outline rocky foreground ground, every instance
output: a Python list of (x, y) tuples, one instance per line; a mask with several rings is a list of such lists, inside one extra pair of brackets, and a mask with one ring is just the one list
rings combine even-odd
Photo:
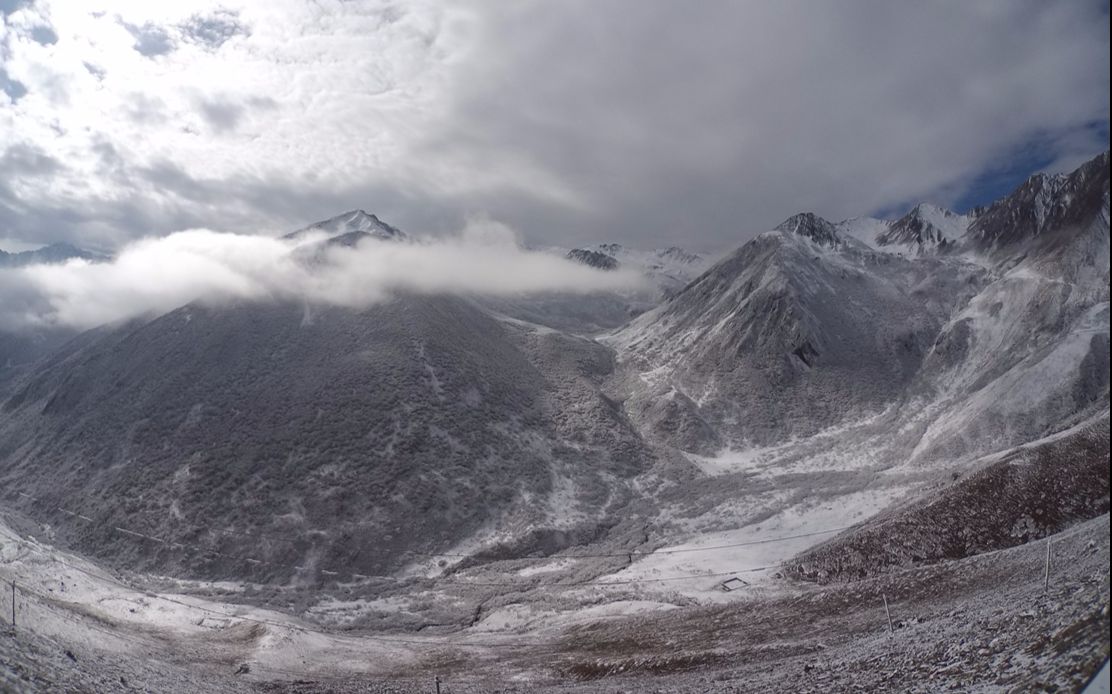
[[(1075, 692), (1098, 668), (1109, 652), (1109, 518), (1107, 514), (1054, 536), (1049, 589), (1044, 589), (1045, 541), (950, 562), (896, 571), (863, 581), (825, 586), (798, 583), (780, 597), (746, 600), (724, 607), (687, 608), (660, 614), (577, 625), (540, 645), (510, 646), (483, 653), (447, 648), (431, 650), (423, 663), (385, 681), (349, 676), (338, 663), (335, 675), (303, 677), (294, 669), (237, 672), (240, 656), (271, 627), (242, 625), (227, 641), (227, 658), (204, 659), (156, 629), (121, 635), (112, 623), (89, 624), (92, 618), (72, 609), (67, 618), (133, 644), (130, 649), (100, 650), (95, 642), (47, 638), (34, 634), (33, 623), (0, 633), (0, 690), (7, 692), (254, 692), (312, 694), (328, 692), (434, 692), (438, 675), (442, 692), (729, 692), (954, 691)], [(891, 612), (892, 632), (883, 603), (886, 598)]]

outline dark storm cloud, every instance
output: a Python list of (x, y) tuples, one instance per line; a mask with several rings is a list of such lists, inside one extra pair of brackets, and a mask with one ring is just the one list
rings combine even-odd
[[(492, 13), (477, 43), (483, 47), (458, 79), (451, 120), (425, 152), (452, 150), (478, 164), (486, 152), (512, 150), (567, 183), (586, 201), (589, 213), (568, 216), (573, 238), (580, 240), (610, 236), (650, 245), (685, 235), (712, 246), (733, 243), (800, 210), (813, 210), (837, 219), (959, 190), (1029, 137), (1073, 134), (1093, 119), (1108, 119), (1108, 19), (1089, 3), (739, 3), (710, 1), (684, 4), (628, 2), (516, 3), (513, 10)], [(496, 212), (525, 227), (531, 226), (530, 211), (498, 208)], [(1084, 146), (1091, 155), (1108, 144), (1091, 137)]]

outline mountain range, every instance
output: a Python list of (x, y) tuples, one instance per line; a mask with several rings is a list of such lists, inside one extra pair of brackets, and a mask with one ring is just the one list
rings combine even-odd
[[(1109, 162), (1107, 152), (1067, 175), (1036, 175), (997, 203), (961, 215), (922, 203), (897, 220), (862, 218), (833, 223), (811, 213), (798, 214), (715, 260), (674, 247), (643, 253), (612, 244), (548, 251), (603, 270), (632, 266), (650, 278), (650, 289), (631, 294), (545, 295), (511, 299), (404, 295), (365, 309), (254, 302), (184, 306), (163, 315), (96, 328), (50, 348), (10, 378), (0, 410), (0, 479), (8, 497), (17, 489), (99, 521), (89, 528), (68, 524), (57, 510), (44, 513), (58, 539), (110, 564), (186, 576), (227, 577), (274, 583), (323, 579), (321, 569), (339, 564), (370, 575), (412, 571), (414, 553), (446, 552), (475, 557), (549, 555), (573, 546), (652, 547), (685, 532), (735, 529), (806, 505), (807, 498), (850, 500), (863, 489), (899, 490), (916, 498), (948, 476), (980, 469), (987, 457), (1109, 416)], [(405, 233), (362, 211), (353, 211), (295, 232), (334, 246), (406, 241)], [(173, 543), (209, 543), (227, 556), (191, 557), (164, 546), (143, 546), (108, 530), (119, 524)], [(247, 553), (301, 572), (228, 560)], [(1103, 504), (1084, 506), (1084, 517), (1107, 511), (1107, 466)], [(743, 513), (737, 504), (747, 497), (761, 502)], [(213, 539), (211, 526), (231, 531)]]

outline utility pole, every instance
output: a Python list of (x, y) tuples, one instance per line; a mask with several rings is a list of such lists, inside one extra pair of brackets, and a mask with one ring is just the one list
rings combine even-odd
[(441, 680), (438, 674), (435, 678), (435, 684), (436, 694), (441, 694)]

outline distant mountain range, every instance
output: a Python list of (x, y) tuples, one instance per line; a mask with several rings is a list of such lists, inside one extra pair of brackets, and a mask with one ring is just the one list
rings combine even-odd
[(66, 243), (53, 243), (38, 249), (14, 253), (10, 253), (0, 250), (0, 268), (20, 267), (37, 264), (52, 264), (61, 263), (73, 259), (82, 259), (96, 262), (107, 260), (107, 256), (73, 246)]

